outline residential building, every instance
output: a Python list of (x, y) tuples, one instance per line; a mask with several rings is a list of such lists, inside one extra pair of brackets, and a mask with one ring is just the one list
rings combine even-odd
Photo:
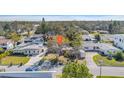
[(115, 54), (116, 53), (121, 51), (121, 50), (115, 47), (110, 44), (104, 43), (97, 43), (85, 42), (83, 45), (83, 49), (86, 51), (93, 51), (101, 53), (105, 55)]
[(14, 42), (10, 39), (6, 39), (5, 37), (1, 36), (0, 37), (0, 48), (2, 48), (6, 50), (7, 49), (8, 50), (9, 49), (13, 49), (14, 47)]
[(48, 49), (41, 44), (26, 44), (28, 45), (24, 44), (23, 46), (19, 46), (14, 49), (13, 52), (13, 53), (18, 54), (31, 55), (31, 56), (34, 55), (39, 55), (41, 53), (46, 51)]
[(117, 52), (121, 52), (121, 50), (111, 45), (111, 44), (110, 44), (103, 43), (99, 44), (99, 52), (100, 52), (105, 55), (113, 55), (117, 53)]
[(99, 30), (96, 31), (99, 32), (101, 34), (109, 34), (109, 31)]
[(117, 47), (122, 49), (123, 51), (124, 49), (124, 34), (118, 34), (114, 36), (114, 45)]
[(101, 36), (100, 34), (101, 40), (102, 41), (109, 41), (113, 42), (115, 37), (115, 35), (111, 34), (102, 34)]
[(43, 44), (43, 40), (42, 35), (34, 35), (34, 36), (27, 38), (24, 40), (24, 43), (28, 43), (39, 44)]
[(82, 39), (85, 41), (96, 41), (95, 37), (94, 36), (89, 34), (90, 35), (82, 35)]
[(94, 43), (90, 41), (85, 41), (83, 44), (83, 49), (86, 51), (98, 51), (99, 49), (99, 43)]

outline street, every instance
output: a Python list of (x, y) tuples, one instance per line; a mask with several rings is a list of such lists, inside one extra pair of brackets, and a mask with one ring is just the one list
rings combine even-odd
[[(96, 52), (86, 52), (86, 56), (87, 66), (92, 74), (96, 76), (99, 76), (100, 74), (100, 67), (96, 65), (94, 61), (93, 60), (93, 56), (97, 54)], [(102, 66), (102, 76), (124, 76), (124, 67), (112, 67), (106, 66)]]

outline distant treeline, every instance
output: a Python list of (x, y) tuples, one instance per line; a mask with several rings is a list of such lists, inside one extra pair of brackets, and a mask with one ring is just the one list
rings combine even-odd
[[(46, 21), (45, 24), (47, 32), (48, 31), (64, 31), (68, 29), (73, 26), (73, 27), (78, 28), (84, 30), (86, 30), (90, 32), (96, 30), (102, 30), (109, 31), (109, 33), (114, 34), (119, 34), (124, 33), (124, 21)], [(36, 21), (38, 22), (33, 21), (35, 22), (30, 21), (32, 22), (28, 21), (20, 21), (4, 22), (0, 22), (0, 35), (2, 35), (3, 34), (4, 36), (4, 32), (13, 31), (17, 31), (19, 29), (26, 31), (27, 30), (31, 30), (33, 28), (33, 24), (37, 24), (42, 25), (43, 21), (42, 23), (43, 19), (41, 22), (39, 21), (40, 22)], [(41, 28), (36, 31), (39, 33), (41, 32), (39, 32), (37, 31), (42, 29), (43, 28), (38, 27)], [(43, 20), (45, 21), (45, 19)]]

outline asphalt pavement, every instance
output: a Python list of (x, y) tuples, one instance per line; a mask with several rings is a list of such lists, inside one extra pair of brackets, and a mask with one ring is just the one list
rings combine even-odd
[[(96, 52), (86, 52), (86, 56), (87, 66), (92, 74), (96, 76), (99, 76), (100, 74), (100, 67), (96, 65), (94, 61), (93, 60), (93, 56), (97, 54)], [(109, 66), (111, 67), (107, 66), (102, 66), (102, 76), (124, 76), (124, 67), (113, 67)]]

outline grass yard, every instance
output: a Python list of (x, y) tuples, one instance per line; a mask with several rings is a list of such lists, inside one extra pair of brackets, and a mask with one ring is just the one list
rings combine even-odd
[(98, 76), (95, 78), (124, 78), (124, 76), (100, 76), (102, 77)]
[(4, 58), (1, 60), (1, 65), (8, 65), (12, 64), (15, 65), (19, 65), (20, 63), (25, 64), (29, 61), (30, 58), (28, 57), (24, 57), (12, 56), (8, 56)]
[(99, 61), (102, 60), (103, 60), (103, 64), (101, 65), (106, 66), (124, 66), (124, 61), (120, 61), (120, 62), (115, 60), (114, 58), (111, 60), (109, 60), (106, 56), (102, 56), (98, 54), (97, 56), (96, 54), (93, 58), (94, 62), (98, 65), (100, 65)]

